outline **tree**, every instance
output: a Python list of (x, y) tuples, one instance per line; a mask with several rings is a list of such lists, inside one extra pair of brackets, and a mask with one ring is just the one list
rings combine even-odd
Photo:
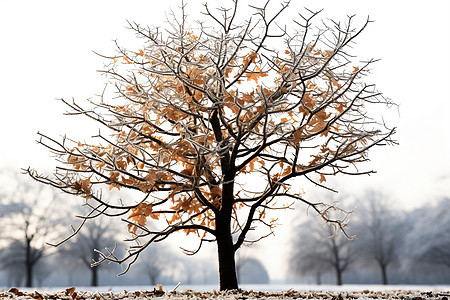
[(387, 272), (388, 266), (397, 260), (398, 252), (402, 244), (403, 231), (401, 226), (403, 221), (398, 213), (397, 213), (388, 205), (388, 201), (384, 200), (385, 196), (375, 192), (371, 191), (366, 193), (359, 209), (358, 219), (356, 227), (358, 228), (358, 240), (356, 244), (360, 250), (362, 258), (366, 261), (375, 261), (380, 268), (382, 284), (388, 284), (388, 279)]
[[(29, 168), (28, 173), (35, 179), (65, 192), (83, 197), (92, 208), (91, 217), (101, 214), (126, 215), (130, 233), (140, 242), (121, 259), (107, 252), (100, 261), (133, 262), (146, 247), (180, 231), (199, 236), (199, 248), (190, 252), (195, 254), (204, 242), (216, 242), (218, 251), (220, 290), (238, 288), (234, 255), (243, 243), (256, 242), (247, 238), (247, 233), (257, 225), (262, 231), (257, 240), (272, 233), (276, 221), (266, 217), (272, 209), (287, 208), (296, 200), (304, 203), (338, 228), (344, 228), (344, 221), (330, 218), (328, 213), (337, 206), (306, 200), (293, 183), (303, 178), (325, 188), (326, 177), (341, 174), (367, 174), (373, 171), (360, 171), (355, 165), (368, 160), (367, 151), (375, 145), (391, 144), (394, 132), (368, 113), (374, 104), (389, 105), (390, 101), (386, 99), (372, 85), (362, 82), (375, 60), (357, 62), (350, 51), (353, 43), (371, 21), (367, 20), (359, 29), (354, 29), (354, 17), (349, 17), (346, 23), (332, 22), (315, 31), (312, 22), (319, 12), (307, 11), (286, 28), (276, 22), (289, 5), (286, 2), (272, 14), (267, 2), (263, 7), (250, 6), (255, 12), (248, 21), (239, 23), (237, 15), (239, 5), (235, 0), (231, 9), (220, 8), (217, 13), (204, 6), (205, 16), (213, 23), (199, 22), (196, 28), (188, 26), (185, 5), (181, 9), (181, 18), (171, 14), (168, 29), (146, 28), (130, 22), (131, 30), (144, 41), (142, 49), (128, 50), (118, 47), (117, 54), (110, 56), (102, 55), (108, 62), (103, 72), (111, 83), (96, 101), (90, 101), (90, 108), (61, 99), (70, 109), (68, 115), (83, 115), (94, 120), (107, 129), (108, 134), (98, 133), (97, 141), (81, 142), (65, 138), (58, 140), (41, 133), (39, 142), (50, 149), (61, 161), (52, 177)], [(142, 194), (141, 200), (122, 199), (115, 201), (108, 198), (110, 190), (130, 189)], [(158, 220), (165, 226), (160, 230), (151, 229)]]
[(171, 268), (175, 259), (172, 253), (167, 249), (159, 245), (158, 246), (154, 245), (148, 252), (142, 254), (143, 257), (140, 260), (139, 269), (141, 273), (147, 276), (151, 285), (156, 286), (159, 282), (158, 281), (161, 277), (167, 270)]
[(1, 241), (5, 243), (0, 252), (0, 267), (8, 270), (16, 275), (15, 283), (22, 281), (21, 275), (25, 277), (25, 286), (29, 287), (33, 286), (36, 265), (46, 256), (52, 253), (52, 249), (46, 246), (45, 242), (53, 238), (58, 238), (60, 221), (57, 212), (56, 197), (53, 190), (47, 189), (41, 186), (35, 186), (25, 182), (21, 182), (13, 172), (5, 172), (3, 175), (15, 180), (13, 190), (5, 192), (1, 195), (0, 200), (2, 208), (0, 215), (0, 221)]
[[(1, 269), (5, 270), (6, 280), (6, 286), (11, 287), (11, 286), (15, 286), (17, 287), (22, 286), (23, 278), (24, 280), (25, 276), (24, 268), (19, 265), (19, 266), (12, 264), (2, 264)], [(0, 249), (4, 253), (5, 250), (7, 251), (9, 249)]]
[(270, 280), (268, 273), (261, 261), (253, 257), (245, 257), (237, 264), (238, 274), (238, 279), (239, 283), (250, 284), (250, 283), (255, 284), (268, 284)]
[[(312, 261), (308, 256), (312, 253), (307, 253), (313, 248), (310, 248), (306, 246), (301, 248), (310, 249), (310, 250), (301, 253), (302, 249), (298, 249), (294, 245), (294, 254), (288, 259), (292, 262), (289, 266), (289, 268), (292, 272), (294, 274), (301, 277), (310, 274), (314, 277), (316, 285), (322, 285), (322, 276), (330, 271), (330, 267), (326, 261), (314, 259)], [(310, 246), (312, 241), (307, 240), (306, 243)]]
[(24, 254), (16, 250), (23, 248), (23, 244), (18, 241), (14, 241), (6, 247), (0, 249), (2, 254), (1, 257), (2, 263), (0, 264), (0, 268), (6, 271), (8, 280), (7, 286), (21, 286), (23, 281), (26, 277), (23, 258)]
[(115, 245), (115, 238), (116, 232), (110, 222), (107, 222), (103, 219), (95, 219), (86, 223), (84, 230), (80, 230), (75, 239), (73, 239), (64, 246), (67, 246), (60, 251), (63, 256), (68, 255), (74, 257), (77, 263), (81, 262), (83, 266), (89, 269), (91, 274), (91, 286), (98, 286), (100, 265), (91, 265), (100, 259), (100, 256), (96, 250), (108, 247), (113, 249)]
[(426, 207), (422, 207), (411, 213), (409, 217), (408, 224), (411, 229), (406, 236), (406, 249), (408, 249), (408, 255), (415, 263), (420, 262), (425, 262), (444, 267), (450, 268), (450, 232), (446, 229), (450, 228), (450, 216), (445, 208), (450, 206), (450, 198), (441, 198), (438, 202), (431, 206)]
[(336, 276), (336, 285), (342, 285), (342, 275), (357, 258), (357, 252), (353, 241), (349, 239), (338, 231), (336, 232), (332, 225), (326, 223), (324, 228), (319, 227), (317, 220), (310, 219), (300, 224), (293, 233), (295, 234), (292, 246), (294, 250), (290, 259), (292, 271), (297, 274), (301, 275), (309, 273), (313, 273), (316, 277), (318, 285), (321, 283), (321, 276), (324, 272), (333, 271)]

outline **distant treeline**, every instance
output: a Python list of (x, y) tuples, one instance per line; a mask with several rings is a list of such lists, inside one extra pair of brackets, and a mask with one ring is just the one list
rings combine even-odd
[(350, 216), (349, 227), (345, 229), (346, 237), (340, 229), (336, 231), (332, 224), (323, 225), (318, 218), (310, 217), (302, 219), (295, 227), (293, 233), (290, 269), (292, 273), (292, 280), (318, 284), (325, 283), (348, 284), (450, 284), (450, 214), (448, 210), (450, 206), (450, 198), (444, 198), (434, 203), (428, 203), (412, 211), (408, 211), (396, 209), (394, 204), (387, 196), (374, 192), (367, 192), (362, 199), (354, 199), (346, 205), (357, 208)]
[[(203, 259), (183, 255), (179, 249), (169, 249), (167, 244), (157, 243), (142, 253), (138, 261), (125, 276), (116, 277), (123, 270), (121, 266), (110, 264), (101, 264), (95, 268), (90, 265), (99, 258), (94, 249), (117, 249), (115, 253), (119, 256), (126, 250), (126, 245), (120, 243), (126, 236), (126, 226), (121, 222), (115, 222), (108, 218), (91, 220), (74, 237), (57, 247), (49, 246), (46, 242), (61, 241), (69, 235), (68, 229), (74, 221), (74, 214), (81, 213), (77, 201), (69, 201), (52, 190), (41, 186), (21, 184), (17, 186), (10, 186), (9, 192), (0, 191), (0, 286), (131, 285), (177, 284), (180, 280), (184, 284), (217, 284), (217, 264), (215, 259)], [(312, 215), (298, 218), (295, 224), (291, 224), (291, 238), (286, 247), (290, 247), (291, 255), (286, 258), (290, 266), (286, 281), (318, 284), (327, 283), (348, 284), (352, 283), (423, 284), (450, 284), (450, 198), (445, 198), (410, 211), (395, 209), (392, 201), (385, 196), (374, 192), (367, 192), (363, 198), (341, 201), (340, 206), (358, 209), (349, 215), (350, 223), (344, 232), (335, 229), (332, 223), (325, 225), (319, 218)], [(256, 259), (258, 248), (249, 248), (249, 256), (244, 256), (241, 250), (236, 256), (239, 281), (243, 283), (268, 283), (270, 279), (264, 265), (271, 262)]]

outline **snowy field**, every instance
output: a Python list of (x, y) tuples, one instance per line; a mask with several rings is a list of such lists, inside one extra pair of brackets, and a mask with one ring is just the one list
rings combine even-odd
[(312, 299), (330, 299), (334, 300), (349, 299), (411, 299), (415, 300), (432, 299), (450, 300), (450, 285), (441, 286), (391, 285), (387, 286), (377, 285), (345, 285), (341, 286), (325, 285), (318, 286), (314, 285), (241, 285), (242, 291), (216, 292), (217, 286), (208, 285), (190, 286), (165, 286), (161, 289), (147, 286), (128, 286), (78, 287), (74, 288), (50, 287), (10, 289), (0, 288), (0, 299), (93, 299), (97, 300), (106, 299), (175, 299), (183, 300), (188, 299)]

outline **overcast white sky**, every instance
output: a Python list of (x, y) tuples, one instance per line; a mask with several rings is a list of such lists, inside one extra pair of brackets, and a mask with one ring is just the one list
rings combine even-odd
[[(125, 29), (127, 19), (143, 24), (156, 25), (162, 22), (169, 7), (178, 8), (179, 0), (152, 1), (124, 0), (97, 1), (71, 0), (38, 1), (0, 0), (0, 127), (2, 131), (0, 142), (0, 169), (30, 166), (51, 170), (54, 164), (47, 151), (35, 143), (37, 130), (54, 136), (66, 134), (82, 139), (96, 133), (96, 128), (87, 128), (84, 119), (61, 116), (66, 107), (53, 99), (62, 97), (83, 100), (101, 92), (105, 80), (95, 71), (102, 68), (103, 61), (91, 51), (108, 54), (114, 51), (113, 39), (117, 39), (126, 47), (132, 33)], [(450, 0), (387, 0), (293, 1), (286, 17), (295, 17), (295, 12), (302, 12), (304, 7), (315, 9), (325, 8), (321, 17), (345, 20), (346, 15), (356, 14), (362, 22), (368, 15), (377, 22), (372, 23), (358, 41), (355, 50), (361, 59), (374, 57), (383, 59), (375, 65), (373, 80), (385, 95), (400, 104), (400, 116), (395, 112), (385, 112), (391, 126), (397, 126), (399, 146), (376, 149), (372, 154), (372, 167), (378, 171), (377, 175), (361, 178), (339, 178), (335, 184), (346, 193), (357, 193), (368, 188), (385, 191), (400, 207), (413, 208), (443, 196), (450, 196), (450, 93)], [(284, 265), (280, 257), (279, 262), (268, 266), (271, 278), (281, 278)], [(287, 238), (286, 228), (281, 227), (279, 235), (267, 242), (282, 245)], [(192, 15), (197, 16), (201, 1), (185, 0)], [(266, 245), (262, 249), (281, 251)], [(273, 0), (273, 8), (278, 7), (278, 2)]]

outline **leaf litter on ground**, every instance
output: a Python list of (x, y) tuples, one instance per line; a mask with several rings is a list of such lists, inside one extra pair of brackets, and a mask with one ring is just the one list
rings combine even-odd
[(0, 299), (31, 299), (42, 300), (49, 299), (54, 300), (58, 299), (77, 300), (106, 300), (119, 299), (123, 300), (136, 299), (158, 299), (162, 300), (209, 299), (225, 300), (244, 299), (248, 300), (263, 299), (273, 300), (282, 299), (325, 299), (329, 300), (360, 299), (372, 300), (377, 299), (395, 299), (424, 300), (429, 299), (450, 300), (450, 291), (430, 291), (408, 290), (388, 290), (376, 291), (372, 290), (352, 291), (302, 291), (292, 290), (277, 292), (257, 291), (249, 290), (213, 291), (201, 292), (188, 289), (181, 291), (164, 291), (162, 286), (158, 284), (158, 289), (148, 290), (143, 290), (116, 292), (110, 291), (106, 292), (82, 291), (76, 291), (75, 287), (68, 288), (64, 290), (55, 292), (23, 292), (16, 288), (11, 288), (6, 291), (0, 291)]

